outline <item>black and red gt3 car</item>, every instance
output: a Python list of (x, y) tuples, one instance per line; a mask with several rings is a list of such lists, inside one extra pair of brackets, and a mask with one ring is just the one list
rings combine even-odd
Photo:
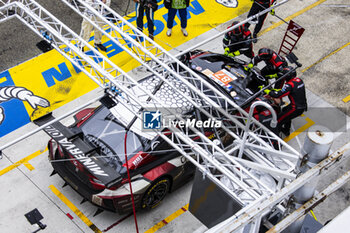
[[(111, 101), (110, 97), (106, 96), (99, 102), (103, 103), (99, 107), (85, 109), (74, 116), (75, 122), (69, 126), (65, 126), (59, 122), (54, 123), (44, 129), (47, 134), (52, 138), (49, 142), (49, 159), (55, 171), (75, 190), (86, 199), (100, 208), (120, 213), (132, 212), (132, 206), (127, 174), (125, 155), (126, 149), (135, 203), (138, 208), (147, 209), (155, 207), (161, 202), (167, 193), (182, 185), (194, 175), (195, 167), (189, 161), (154, 132), (145, 132), (142, 128), (140, 120), (130, 123), (134, 117), (126, 107)], [(244, 62), (218, 54), (199, 51), (188, 53), (181, 60), (198, 73), (216, 88), (240, 105), (246, 105), (248, 100), (257, 92), (259, 86), (265, 81), (250, 72), (244, 70)], [(195, 110), (189, 102), (180, 97), (164, 84), (160, 88), (156, 87), (160, 81), (156, 76), (150, 76), (139, 82), (142, 86), (152, 92), (156, 88), (158, 88), (156, 94), (166, 106), (173, 108), (177, 113), (186, 114), (191, 118), (196, 118)], [(204, 134), (212, 140), (220, 140), (220, 136), (210, 127), (204, 129)], [(42, 125), (54, 119), (50, 114), (36, 120), (35, 124)], [(190, 91), (178, 81), (174, 79), (172, 82), (187, 95), (191, 96)], [(168, 131), (169, 138), (172, 132)]]
[[(66, 127), (58, 122), (43, 129), (52, 138), (49, 142), (49, 158), (54, 169), (68, 184), (86, 199), (101, 208), (112, 211), (122, 213), (132, 212), (132, 206), (125, 159), (125, 127), (110, 111), (107, 107), (102, 105), (96, 108), (85, 109), (76, 115), (76, 123), (70, 127)], [(136, 206), (144, 209), (156, 207), (168, 192), (170, 192), (185, 183), (192, 175), (195, 167), (157, 135), (151, 139), (135, 133), (131, 129), (127, 134), (126, 145), (133, 192)], [(37, 121), (39, 125), (54, 118), (47, 116)]]

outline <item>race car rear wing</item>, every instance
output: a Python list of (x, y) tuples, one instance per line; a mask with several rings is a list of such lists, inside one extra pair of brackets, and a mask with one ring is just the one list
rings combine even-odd
[[(78, 161), (93, 175), (99, 180), (107, 187), (109, 187), (115, 183), (122, 179), (121, 175), (114, 170), (108, 163), (102, 161), (96, 158), (99, 156), (98, 152), (98, 148), (92, 146), (87, 143), (83, 140), (83, 132), (81, 131), (74, 132), (73, 130), (65, 126), (59, 122), (56, 122), (44, 128), (44, 131), (54, 140), (60, 145), (63, 150), (70, 154)], [(35, 120), (34, 119), (34, 123), (39, 126), (43, 125), (55, 119), (51, 113)]]

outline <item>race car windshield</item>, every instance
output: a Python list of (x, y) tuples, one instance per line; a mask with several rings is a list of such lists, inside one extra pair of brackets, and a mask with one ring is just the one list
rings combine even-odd
[[(107, 108), (103, 107), (98, 110), (93, 117), (83, 124), (81, 128), (87, 140), (96, 147), (99, 148), (103, 159), (114, 167), (119, 167), (125, 162), (125, 150), (124, 146), (125, 132), (125, 127), (111, 114)], [(129, 131), (127, 137), (127, 149), (128, 157), (132, 157), (134, 153), (138, 151), (143, 149), (143, 144), (140, 140), (145, 141), (145, 139), (131, 131)]]

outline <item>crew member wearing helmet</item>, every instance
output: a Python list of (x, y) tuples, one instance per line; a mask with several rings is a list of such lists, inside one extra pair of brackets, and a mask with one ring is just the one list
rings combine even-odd
[[(275, 0), (252, 0), (250, 1), (254, 1), (250, 10), (247, 17), (248, 18), (268, 8), (275, 3)], [(253, 36), (254, 40), (254, 44), (256, 41), (257, 35), (260, 31), (262, 27), (264, 22), (267, 15), (267, 13), (264, 14), (258, 17), (258, 21), (254, 29)], [(275, 12), (274, 9), (270, 12), (272, 16), (273, 14), (274, 16)], [(251, 23), (247, 23), (247, 27), (249, 27)]]
[(267, 89), (263, 91), (268, 95), (273, 98), (278, 98), (280, 99), (287, 95), (291, 103), (288, 106), (284, 107), (278, 115), (278, 130), (287, 136), (290, 134), (291, 120), (301, 115), (305, 111), (307, 110), (307, 103), (304, 83), (300, 78), (296, 77), (296, 72), (294, 72), (292, 67), (287, 67), (283, 72), (288, 75), (286, 77), (286, 82), (281, 90), (269, 90)]
[(252, 68), (253, 66), (258, 64), (259, 62), (264, 61), (266, 65), (261, 71), (261, 75), (268, 78), (276, 78), (278, 77), (277, 73), (283, 71), (283, 68), (287, 67), (288, 65), (287, 61), (281, 56), (271, 49), (267, 48), (262, 48), (258, 51), (258, 55), (253, 58), (252, 60), (252, 64), (248, 64), (248, 68)]
[[(251, 33), (250, 31), (244, 24), (226, 33), (223, 39), (223, 46), (225, 51), (224, 55), (232, 57), (237, 56), (243, 54), (249, 58), (252, 59), (254, 56), (253, 48), (252, 46)], [(234, 21), (231, 26), (231, 27), (239, 23), (239, 21)]]
[[(296, 70), (292, 69), (291, 71), (290, 67), (284, 67), (282, 71), (277, 73), (274, 75), (267, 75), (271, 78), (273, 77), (277, 79), (275, 80), (280, 79), (274, 84), (274, 88), (277, 89), (282, 89), (282, 88), (286, 81), (286, 77), (291, 75), (293, 77), (297, 77)], [(283, 76), (283, 77), (281, 80), (280, 78)]]
[[(269, 129), (276, 134), (278, 134), (277, 127), (273, 128), (274, 127), (271, 127), (272, 114), (269, 109), (268, 109), (264, 106), (257, 105), (254, 110), (253, 114), (254, 118), (264, 125)], [(265, 96), (260, 96), (255, 99), (255, 101), (260, 101), (265, 102), (272, 106), (276, 113), (277, 112), (278, 113), (280, 109), (278, 104), (270, 98), (268, 98)], [(250, 108), (248, 108), (247, 112), (249, 112)]]

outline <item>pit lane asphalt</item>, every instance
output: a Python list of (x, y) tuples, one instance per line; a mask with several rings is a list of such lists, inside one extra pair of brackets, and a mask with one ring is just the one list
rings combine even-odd
[[(47, 188), (53, 184), (98, 227), (103, 230), (123, 217), (105, 212), (95, 217), (91, 217), (96, 209), (89, 203), (79, 204), (82, 198), (69, 187), (61, 188), (63, 181), (57, 176), (48, 177), (52, 170), (47, 161), (45, 152), (29, 162), (35, 169), (31, 171), (22, 165), (0, 177), (2, 194), (0, 215), (2, 220), (0, 226), (3, 232), (28, 232), (36, 229), (27, 222), (23, 215), (37, 206), (44, 216), (43, 222), (48, 225), (47, 232), (90, 232), (89, 228), (55, 195)], [(346, 4), (346, 0), (338, 1), (328, 0), (296, 17), (295, 21), (307, 29), (295, 51), (305, 69), (349, 42), (350, 29), (349, 24), (350, 8), (334, 8), (325, 6), (332, 4)], [(301, 75), (308, 89), (308, 101), (310, 106), (330, 106), (327, 101), (349, 115), (349, 103), (344, 103), (342, 99), (350, 94), (349, 57), (350, 47), (346, 46), (338, 52), (330, 56)], [(174, 193), (169, 195), (161, 206), (147, 213), (140, 213), (138, 216), (140, 231), (145, 231), (186, 204), (191, 190), (191, 182)], [(314, 211), (316, 215), (322, 223), (332, 218), (349, 204), (350, 187), (346, 185), (329, 198)], [(43, 132), (33, 136), (3, 152), (14, 162), (45, 147), (48, 138)], [(202, 226), (190, 213), (186, 212), (158, 231), (163, 232), (192, 232)], [(253, 46), (256, 53), (259, 47), (270, 47), (277, 50), (285, 30), (286, 26), (281, 26), (269, 32), (261, 35), (259, 42)], [(277, 10), (277, 14), (284, 18), (317, 1), (304, 1), (294, 0), (292, 8), (289, 3)], [(64, 113), (67, 109), (71, 109), (99, 93), (90, 93), (55, 111), (58, 116)], [(115, 230), (122, 232), (134, 232), (133, 220), (128, 218), (110, 230), (111, 232)], [(183, 49), (226, 28), (228, 23), (215, 29), (181, 46), (178, 50)], [(349, 132), (338, 132), (336, 140), (332, 147), (333, 151), (350, 140)], [(334, 173), (323, 178), (319, 186), (326, 186), (337, 174), (350, 169), (349, 161)], [(29, 125), (1, 139), (1, 143), (15, 138), (34, 127)], [(221, 38), (205, 46), (205, 49), (222, 52)], [(21, 61), (15, 58), (16, 54), (12, 54), (13, 62), (6, 68), (24, 61), (38, 54), (29, 52)], [(17, 35), (13, 34), (14, 40), (19, 45), (11, 44), (6, 51), (11, 52), (25, 40), (15, 40)], [(278, 21), (269, 15), (264, 25), (265, 29)], [(294, 128), (300, 128), (305, 123), (302, 117), (294, 121)], [(334, 118), (330, 118), (329, 121), (336, 121), (345, 115), (335, 110)], [(0, 170), (12, 164), (6, 159), (2, 159)], [(307, 114), (312, 120), (316, 117), (311, 109)], [(9, 40), (2, 32), (1, 44)], [(70, 213), (74, 216), (73, 222), (63, 213)], [(296, 140), (289, 142), (297, 149), (299, 145)], [(15, 31), (22, 32), (26, 27), (22, 26)], [(300, 142), (305, 136), (305, 132), (299, 135)], [(75, 30), (79, 30), (80, 22), (76, 24)], [(57, 6), (52, 2), (50, 7)], [(20, 49), (17, 55), (22, 54)], [(11, 28), (6, 28), (9, 32)], [(35, 45), (31, 48), (36, 49)]]
[[(24, 62), (43, 53), (35, 45), (42, 39), (35, 34), (32, 30), (24, 26), (18, 19), (12, 19), (0, 24), (0, 54), (1, 58), (0, 67), (0, 71), (5, 70)], [(73, 31), (79, 34), (82, 20), (82, 18), (76, 14), (73, 10), (65, 5), (62, 1), (52, 0), (37, 0), (37, 2), (45, 8), (65, 24), (69, 26)], [(123, 16), (134, 11), (135, 5), (132, 0), (111, 0), (111, 8), (119, 14)]]

